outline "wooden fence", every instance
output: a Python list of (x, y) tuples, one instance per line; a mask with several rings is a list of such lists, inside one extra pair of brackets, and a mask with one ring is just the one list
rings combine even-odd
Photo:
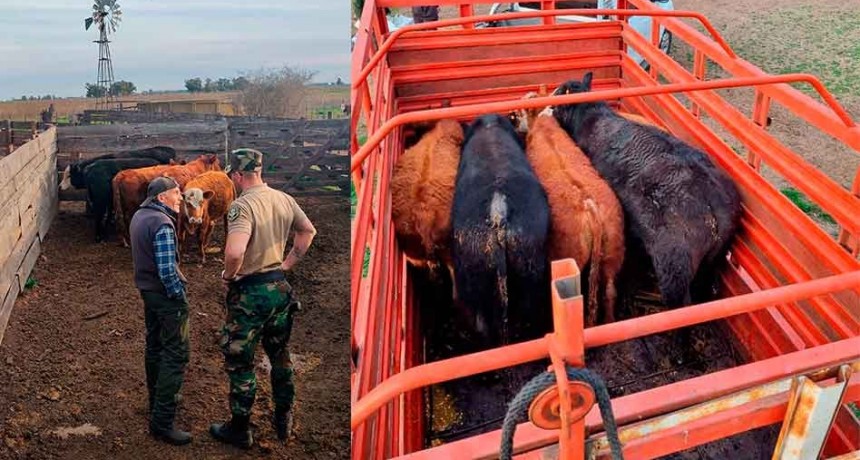
[(41, 250), (41, 244), (56, 214), (58, 205), (56, 165), (57, 155), (57, 130), (53, 127), (39, 134), (32, 140), (0, 159), (0, 343), (18, 294), (23, 291)]
[(79, 124), (84, 125), (107, 123), (113, 124), (132, 123), (153, 123), (176, 122), (215, 121), (224, 119), (224, 115), (214, 114), (157, 112), (153, 112), (133, 110), (125, 110), (121, 111), (113, 110), (85, 110), (79, 120)]
[(173, 147), (177, 152), (192, 155), (203, 153), (226, 153), (228, 142), (228, 126), (225, 119), (207, 121), (143, 123), (67, 126), (58, 128), (58, 168), (63, 169), (69, 163), (82, 159), (86, 159), (110, 153), (139, 149), (161, 145)]
[(331, 120), (243, 120), (230, 120), (230, 150), (243, 147), (258, 149), (264, 153), (264, 178), (269, 185), (294, 195), (310, 195), (345, 194), (349, 193), (349, 158), (348, 154), (349, 126), (347, 119)]
[[(216, 152), (222, 155), (230, 150), (242, 147), (258, 149), (264, 153), (264, 178), (270, 185), (295, 195), (349, 193), (348, 128), (348, 120), (258, 119), (247, 117), (231, 117), (212, 121), (146, 123), (58, 127), (57, 167), (61, 171), (71, 162), (120, 151), (163, 145), (176, 148), (178, 159), (191, 160), (203, 152)], [(86, 194), (80, 190), (68, 190), (60, 194), (60, 200), (84, 200)]]
[(46, 128), (45, 124), (33, 121), (22, 121), (0, 120), (0, 157), (8, 155), (17, 148), (25, 144), (35, 137), (38, 132)]

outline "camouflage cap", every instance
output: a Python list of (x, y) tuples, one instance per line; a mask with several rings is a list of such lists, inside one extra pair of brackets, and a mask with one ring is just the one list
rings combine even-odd
[(246, 172), (255, 171), (262, 171), (263, 159), (263, 153), (257, 150), (246, 148), (242, 148), (232, 151), (229, 155), (225, 173), (230, 173), (234, 171)]

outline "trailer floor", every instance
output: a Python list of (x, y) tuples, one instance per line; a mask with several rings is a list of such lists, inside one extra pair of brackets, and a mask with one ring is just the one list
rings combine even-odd
[[(739, 365), (743, 363), (732, 344), (729, 333), (718, 323), (707, 323), (690, 328), (691, 341), (685, 342), (680, 331), (673, 331), (589, 350), (586, 354), (587, 367), (603, 377), (612, 398), (634, 393)], [(529, 380), (547, 368), (549, 361), (529, 363), (508, 370), (484, 374), (437, 385), (425, 393), (428, 411), (426, 444), (432, 446), (454, 441), (501, 428), (507, 404)], [(416, 269), (412, 276), (423, 312), (422, 319), (429, 319), (431, 310), (437, 323), (421, 323), (426, 335), (425, 352), (427, 361), (435, 361), (463, 354), (462, 343), (452, 321), (450, 313), (450, 287), (445, 279), (441, 288)], [(770, 458), (780, 428), (775, 425), (665, 457), (669, 459), (686, 460), (740, 458), (753, 460)], [(646, 299), (651, 296), (640, 292), (635, 298), (619, 306), (618, 317), (624, 319), (645, 315), (662, 309), (657, 303)], [(681, 348), (687, 343), (693, 346), (686, 354)]]
[[(85, 216), (83, 203), (62, 202), (33, 275), (39, 284), (16, 302), (0, 351), (0, 458), (148, 459), (269, 457), (274, 458), (342, 458), (349, 449), (348, 409), (349, 405), (349, 293), (348, 286), (349, 248), (348, 202), (344, 196), (296, 198), (319, 231), (307, 256), (288, 277), (304, 307), (297, 316), (289, 347), (294, 359), (297, 390), (294, 436), (288, 446), (278, 444), (268, 420), (272, 410), (269, 375), (264, 368), (262, 347), (257, 348), (257, 399), (252, 414), (257, 444), (248, 454), (215, 441), (208, 433), (209, 423), (229, 417), (227, 378), (216, 336), (224, 319), (223, 289), (219, 278), (222, 254), (212, 254), (202, 267), (193, 255), (186, 259), (182, 268), (189, 280), (191, 354), (182, 391), (184, 399), (177, 416), (178, 427), (192, 432), (193, 444), (176, 448), (154, 440), (147, 433), (143, 305), (132, 281), (131, 252), (113, 242), (94, 244), (92, 221)], [(216, 245), (223, 243), (223, 229), (219, 221), (213, 233)]]

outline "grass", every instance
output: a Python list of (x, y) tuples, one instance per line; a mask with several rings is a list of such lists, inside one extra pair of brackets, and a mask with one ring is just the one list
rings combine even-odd
[(856, 417), (860, 418), (860, 406), (859, 406), (855, 403), (851, 403), (850, 402), (849, 407), (853, 412)]
[(352, 220), (355, 216), (355, 213), (357, 205), (357, 197), (355, 188), (354, 183), (350, 180), (350, 199), (351, 211), (350, 216)]
[(362, 278), (366, 278), (368, 274), (369, 268), (370, 256), (371, 252), (369, 247), (366, 247), (362, 266)]
[(32, 276), (29, 276), (25, 284), (25, 291), (28, 291), (33, 289), (37, 287), (38, 283), (37, 279)]
[(784, 195), (804, 212), (811, 217), (826, 223), (835, 224), (835, 220), (819, 206), (808, 199), (803, 193), (792, 187), (786, 187), (781, 189), (781, 193)]
[[(41, 121), (40, 113), (53, 103), (55, 110), (54, 119), (59, 123), (69, 123), (75, 114), (81, 113), (85, 110), (95, 109), (96, 99), (90, 99), (80, 97), (49, 100), (29, 101), (10, 101), (0, 102), (0, 120), (10, 119), (18, 121)], [(301, 115), (312, 113), (317, 117), (317, 111), (323, 111), (323, 117), (329, 109), (333, 111), (333, 117), (337, 118), (340, 113), (340, 103), (349, 101), (350, 85), (338, 86), (307, 86), (305, 96), (297, 111)], [(235, 92), (192, 93), (182, 92), (166, 92), (150, 94), (137, 94), (120, 98), (124, 101), (146, 101), (169, 100), (205, 99), (223, 99), (235, 102), (239, 93)]]
[[(85, 110), (95, 110), (96, 99), (90, 99), (79, 97), (49, 100), (31, 101), (12, 101), (0, 102), (0, 120), (7, 119), (22, 121), (36, 121), (41, 120), (40, 113), (53, 103), (55, 109), (54, 120), (70, 122), (75, 114), (81, 113)], [(221, 92), (219, 93), (204, 93), (206, 95), (185, 93), (169, 93), (139, 94), (123, 97), (122, 101), (131, 100), (150, 101), (172, 99), (228, 99), (233, 100), (237, 93), (233, 92)]]
[[(828, 90), (838, 96), (860, 95), (860, 11), (827, 9), (805, 6), (799, 7), (774, 9), (766, 13), (755, 13), (748, 18), (749, 25), (744, 28), (748, 33), (732, 38), (731, 43), (739, 55), (770, 73), (809, 73), (820, 78)], [(815, 93), (811, 86), (798, 83), (797, 88), (810, 95)]]

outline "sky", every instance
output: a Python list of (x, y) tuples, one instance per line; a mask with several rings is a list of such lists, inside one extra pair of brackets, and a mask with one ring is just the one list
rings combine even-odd
[[(119, 0), (122, 20), (115, 35), (109, 37), (115, 80), (133, 81), (139, 91), (184, 89), (184, 81), (189, 78), (234, 78), (245, 72), (288, 65), (317, 72), (313, 82), (334, 82), (338, 76), (348, 82), (350, 51), (350, 4), (347, 0)], [(98, 31), (96, 26), (84, 31), (84, 20), (92, 11), (92, 0), (2, 0), (0, 19), (0, 100), (24, 96), (52, 94), (62, 97), (84, 96), (86, 82), (94, 83), (97, 79)]]

